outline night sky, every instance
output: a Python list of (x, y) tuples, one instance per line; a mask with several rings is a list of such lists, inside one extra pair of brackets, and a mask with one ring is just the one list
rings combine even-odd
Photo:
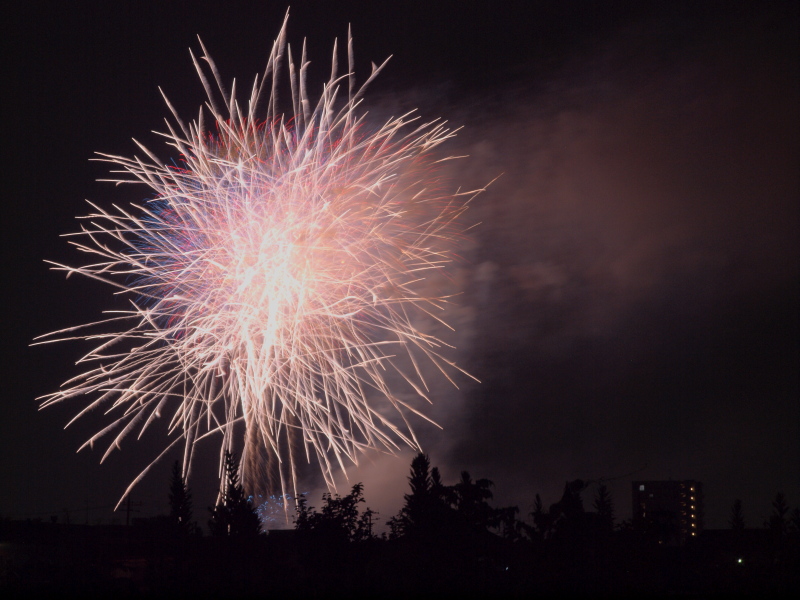
[[(618, 519), (629, 518), (631, 479), (697, 479), (705, 484), (707, 526), (724, 528), (733, 499), (742, 498), (747, 526), (761, 526), (776, 492), (783, 491), (792, 507), (800, 505), (799, 301), (800, 157), (797, 2), (425, 2), (294, 2), (288, 40), (295, 46), (308, 36), (312, 91), (327, 79), (334, 37), (345, 38), (352, 23), (359, 78), (391, 54), (393, 58), (365, 99), (373, 124), (416, 106), (424, 118), (442, 117), (463, 128), (442, 153), (468, 156), (450, 164), (446, 175), (455, 185), (474, 189), (500, 177), (474, 201), (466, 220), (477, 224), (447, 285), (458, 295), (448, 313), (457, 362), (483, 382), (437, 383), (431, 413), (444, 430), (419, 425), (424, 447), (449, 483), (463, 470), (494, 480), (497, 505), (515, 504), (527, 515), (538, 491), (547, 505), (558, 500), (566, 480), (607, 481), (615, 497)], [(0, 416), (0, 515), (15, 518), (69, 516), (75, 522), (117, 519), (110, 511), (128, 484), (166, 444), (165, 424), (98, 464), (105, 447), (74, 453), (106, 420), (94, 413), (64, 431), (63, 426), (85, 403), (81, 398), (38, 413), (36, 400), (79, 372), (74, 362), (88, 347), (79, 343), (29, 348), (34, 336), (99, 318), (101, 311), (120, 306), (107, 286), (49, 271), (44, 259), (80, 264), (80, 258), (59, 235), (77, 230), (76, 216), (88, 213), (87, 199), (106, 205), (140, 201), (146, 190), (96, 182), (108, 172), (92, 153), (134, 155), (132, 136), (168, 156), (152, 130), (162, 130), (167, 113), (158, 85), (187, 119), (194, 118), (205, 96), (188, 57), (200, 35), (225, 77), (248, 85), (263, 68), (287, 6), (277, 2), (120, 2), (25, 4), (5, 16), (4, 149), (4, 395)], [(397, 458), (371, 455), (349, 473), (350, 484), (363, 480), (367, 502), (387, 519), (401, 506), (412, 451)], [(131, 495), (140, 516), (166, 512), (168, 471), (175, 456), (166, 459)], [(203, 450), (194, 481), (196, 516), (203, 523), (214, 498), (214, 443)], [(320, 481), (307, 480), (312, 505), (319, 506)], [(584, 498), (588, 505), (596, 487), (591, 483)]]

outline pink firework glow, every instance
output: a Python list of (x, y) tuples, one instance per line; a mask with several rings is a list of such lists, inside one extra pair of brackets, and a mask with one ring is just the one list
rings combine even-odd
[[(403, 444), (420, 447), (407, 418), (420, 413), (408, 400), (410, 395), (429, 401), (422, 363), (432, 364), (447, 378), (462, 371), (445, 355), (449, 345), (413, 325), (422, 317), (439, 319), (446, 297), (430, 294), (429, 274), (447, 267), (463, 228), (459, 221), (474, 193), (442, 193), (430, 151), (455, 134), (438, 121), (421, 123), (411, 114), (389, 119), (382, 127), (369, 129), (359, 108), (363, 91), (383, 67), (376, 67), (362, 87), (354, 83), (352, 41), (348, 40), (348, 73), (338, 75), (335, 46), (332, 73), (315, 107), (308, 99), (306, 47), (298, 64), (293, 61), (284, 23), (263, 76), (255, 80), (243, 111), (238, 102), (235, 81), (228, 93), (208, 52), (193, 60), (209, 99), (196, 120), (186, 125), (167, 101), (174, 120), (163, 137), (181, 161), (167, 166), (140, 143), (144, 157), (100, 156), (116, 167), (114, 182), (145, 184), (152, 199), (130, 209), (94, 207), (70, 243), (92, 258), (90, 264), (74, 267), (53, 263), (55, 269), (107, 282), (128, 298), (131, 306), (94, 323), (50, 333), (36, 343), (75, 339), (92, 340), (98, 345), (78, 361), (89, 369), (42, 399), (42, 407), (87, 394), (92, 400), (76, 417), (102, 407), (113, 421), (86, 442), (85, 447), (108, 435), (112, 438), (103, 459), (131, 432), (141, 433), (160, 418), (167, 419), (172, 442), (160, 455), (183, 443), (185, 476), (189, 475), (196, 443), (213, 434), (221, 435), (220, 455), (239, 447), (242, 452), (242, 478), (249, 489), (276, 488), (297, 492), (297, 461), (317, 459), (328, 486), (334, 487), (334, 471), (356, 461), (366, 448), (393, 452)], [(291, 110), (280, 112), (277, 92), (283, 67), (288, 65)], [(392, 391), (390, 379), (411, 393)], [(131, 484), (125, 495), (146, 473), (158, 457)]]

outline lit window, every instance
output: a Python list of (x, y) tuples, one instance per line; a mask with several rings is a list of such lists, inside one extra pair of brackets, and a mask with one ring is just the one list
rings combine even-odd
[(692, 532), (691, 535), (694, 536), (697, 534), (694, 532)]
[(695, 506), (693, 504), (691, 507), (692, 510), (695, 510)]
[(643, 484), (639, 486), (639, 491), (643, 491), (645, 490), (645, 486)]
[(692, 492), (696, 490), (695, 489), (694, 487), (690, 487), (690, 489)]
[[(693, 523), (691, 526), (694, 528), (698, 527), (697, 526), (697, 525)], [(693, 534), (694, 536), (694, 533)]]

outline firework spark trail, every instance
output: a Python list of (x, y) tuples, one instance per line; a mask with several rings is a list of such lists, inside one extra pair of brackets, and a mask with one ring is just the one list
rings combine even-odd
[[(439, 193), (429, 152), (455, 134), (438, 121), (418, 125), (412, 113), (391, 119), (372, 133), (357, 110), (364, 90), (385, 65), (378, 66), (360, 89), (354, 83), (352, 39), (348, 39), (348, 74), (339, 77), (334, 44), (332, 73), (315, 108), (308, 99), (306, 76), (308, 63), (304, 44), (298, 68), (286, 40), (286, 19), (271, 52), (265, 74), (254, 81), (245, 113), (238, 105), (235, 80), (228, 94), (204, 46), (200, 60), (191, 56), (209, 99), (196, 120), (186, 125), (164, 95), (174, 120), (162, 136), (181, 157), (181, 166), (165, 165), (137, 141), (146, 158), (99, 155), (118, 169), (112, 182), (146, 184), (155, 198), (131, 209), (94, 207), (70, 243), (97, 261), (77, 268), (52, 262), (54, 269), (102, 280), (129, 296), (130, 308), (99, 322), (50, 333), (40, 343), (78, 338), (100, 343), (79, 361), (93, 366), (42, 399), (42, 407), (81, 395), (92, 395), (92, 401), (73, 419), (101, 406), (117, 417), (81, 447), (114, 434), (103, 460), (134, 429), (141, 435), (155, 419), (170, 413), (169, 432), (177, 437), (162, 454), (184, 441), (184, 476), (188, 476), (196, 441), (214, 433), (222, 433), (220, 456), (234, 447), (234, 425), (245, 423), (242, 480), (252, 488), (262, 478), (257, 457), (266, 454), (276, 463), (280, 488), (296, 490), (297, 447), (304, 448), (307, 461), (314, 453), (329, 487), (334, 487), (333, 473), (370, 447), (394, 452), (401, 443), (420, 447), (407, 419), (409, 413), (422, 414), (390, 390), (386, 373), (397, 372), (420, 398), (430, 401), (420, 359), (427, 358), (447, 377), (460, 369), (440, 352), (448, 345), (411, 324), (420, 315), (436, 316), (448, 299), (420, 292), (427, 271), (445, 268), (462, 229), (458, 221), (475, 193)], [(279, 111), (278, 84), (282, 63), (288, 63), (292, 111), (287, 115)], [(156, 459), (133, 481), (124, 496), (145, 475)], [(386, 406), (391, 406), (401, 425), (387, 415)], [(339, 91), (346, 80), (347, 98)]]

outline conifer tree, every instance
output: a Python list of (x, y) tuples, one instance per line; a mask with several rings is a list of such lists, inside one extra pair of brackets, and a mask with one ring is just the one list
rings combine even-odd
[(742, 503), (740, 499), (736, 499), (732, 506), (729, 522), (730, 527), (735, 531), (741, 531), (745, 529), (742, 507)]
[(220, 501), (211, 511), (211, 519), (208, 524), (212, 535), (245, 538), (256, 538), (261, 532), (261, 524), (258, 515), (254, 509), (251, 501), (246, 495), (240, 482), (239, 473), (239, 461), (235, 454), (225, 452), (225, 489)]
[(601, 483), (598, 488), (593, 504), (598, 516), (599, 521), (604, 530), (609, 532), (613, 530), (614, 516), (613, 500), (609, 491), (606, 485)]
[(180, 462), (176, 460), (173, 466), (170, 483), (169, 501), (170, 507), (170, 518), (174, 525), (176, 530), (182, 534), (189, 534), (194, 533), (196, 529), (196, 525), (192, 520), (193, 513), (192, 506), (192, 496), (183, 476)]

